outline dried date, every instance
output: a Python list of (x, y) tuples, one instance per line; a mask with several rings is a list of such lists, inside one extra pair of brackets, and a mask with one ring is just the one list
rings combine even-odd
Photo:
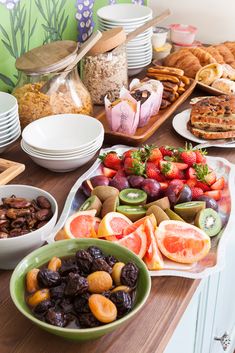
[(127, 293), (123, 291), (119, 290), (121, 291), (112, 292), (109, 298), (116, 306), (117, 307), (118, 317), (121, 317), (128, 313), (131, 309), (132, 307), (132, 303), (131, 296)]
[(65, 290), (65, 295), (68, 296), (74, 296), (80, 294), (87, 291), (88, 289), (88, 282), (86, 278), (79, 275), (80, 274), (73, 273), (69, 273), (67, 283)]
[(37, 197), (36, 201), (38, 205), (41, 209), (51, 209), (51, 204), (47, 198), (43, 196), (38, 196), (40, 197)]
[(46, 317), (45, 317), (47, 322), (55, 326), (62, 327), (66, 326), (67, 323), (66, 316), (62, 311), (56, 311), (55, 309), (51, 308), (47, 311)]
[(41, 288), (49, 288), (58, 286), (61, 282), (61, 278), (59, 273), (56, 271), (52, 271), (48, 269), (41, 269), (38, 273), (37, 277), (38, 283)]
[(133, 263), (132, 262), (128, 262), (122, 269), (121, 274), (121, 282), (122, 284), (132, 288), (135, 287), (137, 282), (139, 271), (138, 267)]
[(79, 270), (82, 274), (89, 274), (90, 272), (93, 260), (93, 259), (89, 252), (85, 250), (78, 250), (76, 254), (76, 259)]

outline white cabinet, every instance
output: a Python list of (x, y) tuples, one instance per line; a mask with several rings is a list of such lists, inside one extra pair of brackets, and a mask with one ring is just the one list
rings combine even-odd
[[(226, 259), (226, 266), (224, 270), (219, 273), (209, 277), (201, 282), (188, 307), (181, 319), (169, 343), (164, 352), (165, 353), (233, 353), (235, 349), (235, 234), (232, 234), (227, 248)], [(226, 350), (224, 350), (229, 338), (231, 342)], [(215, 340), (216, 337), (222, 340)]]

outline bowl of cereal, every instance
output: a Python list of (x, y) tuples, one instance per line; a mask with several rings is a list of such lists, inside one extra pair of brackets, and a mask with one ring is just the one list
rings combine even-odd
[(4, 185), (0, 187), (1, 202), (0, 207), (0, 269), (13, 269), (20, 260), (26, 255), (35, 249), (39, 247), (44, 243), (54, 227), (57, 219), (58, 209), (57, 203), (55, 199), (52, 195), (45, 191), (36, 187), (24, 185)]
[(24, 258), (16, 268), (11, 278), (10, 285), (10, 291), (12, 299), (18, 310), (32, 322), (50, 333), (69, 339), (81, 341), (95, 339), (113, 331), (133, 318), (143, 307), (149, 295), (151, 287), (151, 280), (144, 262), (136, 255), (128, 249), (114, 243), (96, 239), (71, 239), (50, 244), (36, 250)]

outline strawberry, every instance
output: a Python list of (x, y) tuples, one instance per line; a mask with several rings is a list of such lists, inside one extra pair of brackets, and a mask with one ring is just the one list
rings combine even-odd
[(224, 187), (225, 182), (224, 177), (222, 177), (218, 179), (217, 178), (216, 182), (211, 185), (211, 189), (214, 190), (222, 190)]
[(129, 175), (133, 174), (138, 175), (143, 175), (145, 171), (145, 164), (136, 158), (133, 158), (127, 157), (124, 162), (124, 169), (126, 174)]
[(182, 152), (181, 151), (180, 156), (181, 160), (185, 163), (190, 167), (194, 165), (196, 162), (196, 153), (192, 150), (186, 150)]
[(203, 182), (210, 186), (211, 185), (216, 182), (216, 176), (215, 172), (210, 170), (207, 164), (195, 164), (194, 167), (196, 172), (196, 176), (198, 180)]
[(179, 162), (172, 162), (173, 164), (177, 166), (179, 170), (184, 170), (188, 168), (188, 164)]
[(158, 148), (153, 145), (150, 146), (146, 145), (145, 144), (144, 150), (146, 154), (147, 160), (148, 162), (152, 162), (157, 163), (163, 158), (162, 154), (159, 148)]
[(166, 182), (160, 182), (161, 190), (166, 190), (168, 187), (168, 183)]
[(200, 188), (204, 191), (210, 191), (211, 189), (207, 184), (201, 181), (196, 181), (196, 185), (195, 186)]
[(203, 190), (201, 188), (197, 187), (193, 187), (195, 186), (191, 187), (192, 195), (192, 200), (196, 200), (197, 198), (198, 197), (202, 195), (203, 195)]
[(213, 191), (208, 191), (204, 192), (204, 195), (208, 196), (212, 198), (216, 201), (220, 200), (222, 195), (222, 194), (221, 190), (211, 190)]
[(204, 178), (206, 183), (210, 186), (216, 182), (216, 173), (213, 171), (209, 172), (206, 176), (205, 174), (205, 178)]
[(206, 164), (206, 157), (204, 156), (208, 153), (204, 150), (199, 150), (201, 149), (197, 150), (194, 151), (196, 155), (196, 163), (199, 164)]
[[(178, 168), (171, 162), (163, 161), (160, 162), (160, 167), (161, 171), (167, 178), (172, 179), (178, 179), (179, 177), (180, 172)], [(180, 177), (181, 179), (181, 174)]]
[(160, 182), (160, 181), (164, 181), (164, 177), (161, 175), (160, 171), (157, 167), (156, 164), (155, 164), (151, 162), (147, 162), (146, 165), (146, 167), (145, 172), (147, 177), (151, 179), (154, 179)]
[(112, 178), (116, 175), (117, 171), (113, 169), (108, 168), (103, 166), (102, 171), (104, 176), (109, 177), (107, 178)]
[(183, 188), (184, 184), (182, 180), (178, 179), (174, 179), (170, 181), (169, 184), (170, 185), (174, 185), (178, 187), (176, 188), (179, 188), (181, 190)]
[(196, 172), (194, 168), (190, 167), (186, 170), (185, 175), (187, 180), (188, 179), (196, 179)]
[(166, 156), (167, 156), (171, 157), (173, 154), (173, 148), (169, 146), (162, 146), (158, 149), (161, 151), (163, 157)]
[(102, 161), (105, 167), (106, 167), (117, 170), (121, 168), (122, 159), (121, 161), (121, 159), (116, 152), (112, 151), (110, 152), (109, 152), (98, 157), (102, 160)]
[(190, 188), (196, 186), (197, 182), (196, 178), (190, 178), (192, 179), (188, 179), (186, 182), (187, 184)]
[(137, 150), (131, 149), (129, 150), (128, 150), (125, 152), (124, 152), (122, 156), (123, 160), (129, 157), (131, 158), (132, 157), (132, 153), (136, 151)]

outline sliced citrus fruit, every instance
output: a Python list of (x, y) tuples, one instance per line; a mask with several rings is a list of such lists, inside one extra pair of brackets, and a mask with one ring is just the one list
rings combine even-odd
[(161, 222), (155, 234), (156, 234), (157, 243), (160, 250), (166, 257), (174, 261), (181, 263), (191, 263), (199, 261), (207, 255), (210, 249), (211, 244), (209, 236), (205, 232), (194, 226), (185, 222), (169, 220)]
[(156, 219), (153, 214), (151, 214), (149, 215), (144, 217), (138, 220), (132, 224), (129, 225), (124, 229), (123, 234), (126, 235), (130, 234), (130, 233), (134, 232), (134, 230), (138, 228), (141, 224), (145, 224), (146, 220), (149, 219), (153, 226), (154, 227), (156, 227), (157, 226)]
[(130, 234), (125, 236), (121, 239), (117, 241), (118, 244), (123, 246), (127, 248), (132, 251), (141, 258), (145, 255), (147, 247), (147, 238), (144, 225), (143, 224), (138, 227), (138, 228), (134, 230), (134, 232)]
[(98, 237), (107, 237), (108, 240), (110, 240), (114, 241), (118, 239), (115, 235), (119, 235), (123, 234), (123, 230), (129, 225), (133, 223), (132, 222), (129, 218), (122, 214), (117, 212), (108, 212), (102, 220), (99, 225), (98, 232)]
[(95, 217), (96, 211), (97, 210), (89, 210), (87, 211), (81, 211), (77, 212), (69, 217), (66, 222), (64, 227), (64, 231), (66, 235), (66, 238), (78, 238), (91, 237), (95, 235), (98, 230), (98, 226), (100, 222), (99, 218)]
[(145, 223), (145, 231), (147, 238), (147, 249), (143, 260), (146, 264), (148, 269), (151, 270), (159, 270), (163, 268), (164, 264), (162, 256), (160, 251), (158, 248), (154, 233), (155, 232), (155, 228), (149, 219), (147, 219)]

